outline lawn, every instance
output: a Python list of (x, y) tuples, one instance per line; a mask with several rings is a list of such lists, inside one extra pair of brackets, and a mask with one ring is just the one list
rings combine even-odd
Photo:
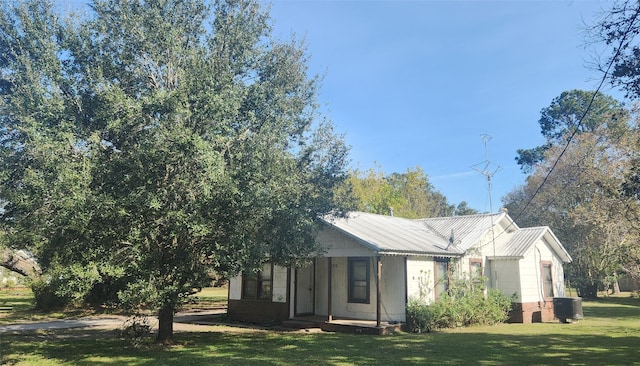
[(627, 297), (611, 297), (583, 303), (585, 319), (574, 324), (545, 323), (537, 324), (504, 324), (496, 326), (466, 328), (427, 334), (402, 333), (388, 336), (352, 335), (333, 333), (313, 333), (285, 332), (224, 326), (212, 326), (205, 332), (176, 334), (177, 346), (163, 348), (150, 344), (136, 348), (115, 337), (113, 331), (77, 330), (15, 334), (0, 334), (0, 360), (9, 365), (238, 365), (296, 365), (303, 363), (310, 365), (422, 364), (535, 365), (640, 365), (640, 299)]

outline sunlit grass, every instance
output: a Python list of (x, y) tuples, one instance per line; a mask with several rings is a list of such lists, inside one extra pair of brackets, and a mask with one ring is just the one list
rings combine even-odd
[(456, 329), (426, 334), (403, 333), (386, 336), (375, 336), (327, 333), (282, 332), (221, 326), (213, 326), (200, 333), (176, 333), (177, 345), (172, 347), (158, 347), (149, 342), (137, 348), (119, 339), (110, 331), (72, 330), (23, 334), (0, 334), (0, 349), (2, 360), (5, 364), (32, 365), (264, 365), (358, 365), (383, 364), (387, 365), (422, 364), (457, 365), (466, 364), (489, 365), (640, 365), (640, 300), (632, 298), (619, 298), (611, 297), (583, 303), (585, 319), (569, 325), (556, 322), (532, 324), (507, 324)]

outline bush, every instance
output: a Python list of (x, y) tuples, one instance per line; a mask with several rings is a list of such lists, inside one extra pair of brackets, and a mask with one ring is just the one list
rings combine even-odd
[(479, 324), (490, 325), (506, 321), (512, 304), (511, 299), (500, 291), (488, 288), (486, 299), (482, 288), (469, 281), (458, 281), (452, 285), (448, 292), (440, 295), (433, 303), (427, 305), (424, 301), (412, 299), (407, 306), (407, 324), (411, 332), (429, 332), (434, 329), (451, 328)]
[(407, 308), (407, 325), (412, 332), (420, 333), (423, 332), (430, 332), (432, 324), (432, 315), (429, 306), (415, 299), (409, 301)]
[(126, 320), (122, 327), (117, 332), (119, 337), (129, 342), (135, 346), (139, 346), (143, 344), (150, 338), (151, 328), (148, 318), (146, 316), (137, 314), (130, 318)]
[(34, 295), (35, 308), (38, 310), (49, 310), (62, 308), (68, 305), (71, 301), (71, 299), (66, 297), (60, 296), (56, 291), (58, 286), (50, 281), (43, 279), (39, 279), (31, 282), (31, 288)]

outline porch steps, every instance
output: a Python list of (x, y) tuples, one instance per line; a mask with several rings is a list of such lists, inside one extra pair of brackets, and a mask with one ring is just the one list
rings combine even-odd
[(294, 318), (283, 321), (281, 325), (283, 329), (295, 330), (320, 331), (330, 332), (353, 333), (363, 334), (384, 335), (402, 331), (402, 324), (399, 323), (395, 324), (383, 323), (380, 327), (376, 327), (374, 321), (363, 321), (340, 319), (342, 320), (335, 319), (328, 323), (324, 317), (315, 317)]
[(398, 332), (402, 330), (402, 324), (384, 324), (379, 327), (347, 322), (327, 322), (322, 325), (322, 331), (346, 333), (366, 334), (375, 335), (385, 335)]

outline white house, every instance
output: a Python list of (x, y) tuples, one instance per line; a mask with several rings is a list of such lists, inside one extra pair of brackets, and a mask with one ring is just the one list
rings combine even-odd
[(487, 278), (487, 285), (515, 298), (511, 321), (525, 323), (551, 320), (553, 316), (552, 297), (564, 296), (563, 264), (571, 261), (571, 257), (548, 227), (519, 228), (506, 213), (463, 216), (415, 220), (353, 211), (347, 218), (327, 217), (317, 240), (325, 250), (324, 256), (313, 259), (312, 265), (304, 268), (285, 268), (266, 263), (260, 275), (246, 277), (240, 276), (230, 279), (228, 313), (233, 320), (279, 323), (302, 315), (322, 316), (329, 323), (336, 319), (355, 319), (375, 321), (378, 327), (383, 323), (402, 323), (406, 321), (406, 305), (410, 299), (415, 298), (430, 302), (446, 289), (445, 275), (450, 269), (458, 276), (472, 276), (480, 273)]

